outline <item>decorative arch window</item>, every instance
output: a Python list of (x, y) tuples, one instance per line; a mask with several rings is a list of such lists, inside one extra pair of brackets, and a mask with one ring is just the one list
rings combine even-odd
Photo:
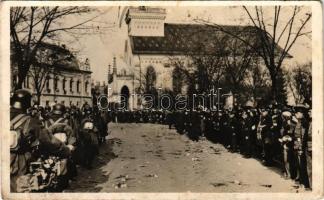
[(154, 70), (153, 66), (149, 66), (146, 71), (145, 78), (146, 84), (145, 82), (146, 90), (147, 91), (151, 91), (154, 87), (155, 89), (156, 81), (157, 77), (155, 69)]
[(175, 67), (172, 74), (173, 92), (174, 90), (175, 94), (180, 94), (183, 86), (183, 75), (180, 68), (179, 67)]
[(122, 69), (121, 71), (121, 75), (125, 76), (127, 74), (126, 69)]

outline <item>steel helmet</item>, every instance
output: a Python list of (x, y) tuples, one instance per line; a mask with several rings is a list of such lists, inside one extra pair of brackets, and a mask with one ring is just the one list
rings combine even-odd
[(59, 104), (55, 104), (53, 107), (53, 114), (62, 115), (63, 115), (65, 111), (65, 106), (63, 104), (57, 103)]
[(30, 91), (25, 89), (20, 89), (16, 90), (10, 100), (11, 107), (14, 108), (24, 110), (26, 110), (31, 107), (31, 103), (32, 95)]

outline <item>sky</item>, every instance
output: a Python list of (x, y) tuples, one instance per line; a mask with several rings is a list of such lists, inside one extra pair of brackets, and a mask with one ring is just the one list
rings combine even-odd
[[(98, 8), (91, 14), (97, 16), (90, 25), (99, 30), (92, 33), (86, 34), (79, 38), (78, 42), (62, 41), (62, 43), (67, 42), (67, 46), (78, 51), (78, 57), (83, 58), (81, 59), (89, 58), (92, 71), (93, 71), (92, 78), (96, 81), (106, 81), (108, 65), (111, 64), (114, 56), (121, 57), (123, 50), (124, 42), (127, 37), (127, 26), (123, 19), (121, 28), (119, 25), (119, 16), (123, 8), (121, 8), (117, 7), (102, 7)], [(195, 23), (194, 21), (198, 19), (203, 19), (221, 25), (247, 25), (251, 23), (246, 13), (242, 7), (229, 6), (189, 7), (181, 7), (165, 7), (167, 14), (165, 22), (168, 23)], [(291, 49), (289, 53), (294, 57), (287, 62), (287, 66), (291, 66), (305, 63), (311, 61), (312, 56), (311, 51), (311, 34), (300, 37)], [(280, 16), (279, 26), (281, 31), (282, 29), (292, 13), (292, 7), (283, 7)], [(273, 7), (264, 7), (264, 16), (265, 20), (270, 22), (266, 26), (270, 29), (270, 25), (273, 19)], [(305, 16), (305, 12), (311, 12), (311, 8), (307, 7), (303, 7), (296, 20), (296, 27)], [(76, 24), (90, 16), (77, 17), (73, 17), (65, 22), (67, 24)], [(311, 31), (311, 22), (309, 22), (305, 28), (306, 33), (307, 32)], [(252, 12), (254, 8), (247, 8)], [(284, 39), (279, 45), (283, 45)]]

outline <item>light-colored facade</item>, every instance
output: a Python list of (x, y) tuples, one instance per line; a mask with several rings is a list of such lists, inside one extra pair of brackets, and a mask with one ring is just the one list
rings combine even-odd
[(116, 102), (120, 104), (122, 99), (120, 95), (125, 94), (125, 90), (129, 92), (128, 108), (133, 109), (137, 109), (141, 108), (140, 98), (140, 93), (137, 89), (146, 81), (144, 77), (149, 67), (153, 68), (156, 76), (156, 80), (153, 86), (158, 90), (162, 90), (167, 89), (172, 90), (172, 74), (173, 68), (170, 64), (170, 59), (168, 55), (156, 53), (155, 54), (137, 53), (133, 51), (132, 42), (132, 37), (164, 37), (164, 22), (166, 15), (165, 9), (161, 8), (144, 8), (141, 7), (137, 8), (129, 8), (126, 16), (125, 17), (125, 21), (127, 25), (127, 36), (125, 40), (123, 59), (116, 60), (114, 57), (113, 66), (113, 70), (108, 72), (112, 78), (112, 82), (108, 84), (108, 94), (110, 102)]
[[(46, 76), (46, 80), (43, 88), (39, 103), (43, 106), (48, 105), (52, 106), (56, 103), (61, 103), (67, 106), (73, 105), (82, 106), (86, 102), (91, 105), (92, 104), (91, 85), (91, 73), (89, 62), (81, 62), (75, 59), (75, 62), (67, 63), (70, 64), (63, 67), (59, 66), (54, 66), (56, 73), (50, 73)], [(31, 91), (33, 95), (33, 100), (37, 102), (36, 90), (34, 86), (34, 79), (30, 72), (24, 81), (23, 88)], [(11, 66), (11, 88), (13, 89), (18, 81), (17, 70), (17, 66)]]

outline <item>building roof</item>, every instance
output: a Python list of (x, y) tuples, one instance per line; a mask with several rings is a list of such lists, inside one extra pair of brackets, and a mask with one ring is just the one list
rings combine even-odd
[[(223, 31), (221, 29), (234, 34), (239, 35), (247, 41), (249, 41), (257, 49), (260, 44), (259, 40), (255, 34), (256, 28), (252, 26), (233, 26), (223, 25), (219, 27), (199, 24), (171, 24), (165, 23), (164, 29), (165, 37), (137, 36), (130, 36), (132, 51), (135, 54), (179, 54), (177, 55), (186, 54), (215, 54), (216, 48), (228, 41), (234, 39), (234, 37), (227, 34)], [(277, 52), (283, 51), (277, 44), (276, 47)]]

